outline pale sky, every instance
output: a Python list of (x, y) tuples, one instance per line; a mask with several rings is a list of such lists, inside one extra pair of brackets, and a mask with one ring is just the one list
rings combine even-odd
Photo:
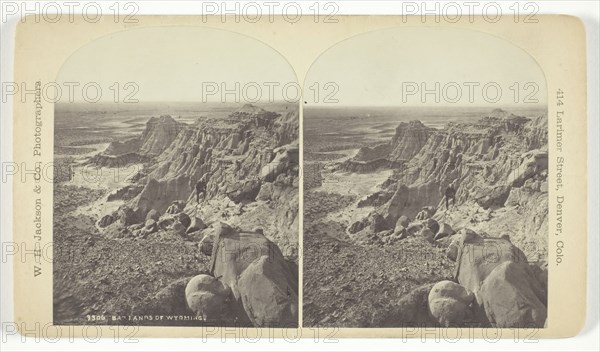
[[(531, 96), (543, 104), (547, 102), (545, 78), (537, 63), (521, 49), (502, 39), (479, 32), (459, 29), (424, 27), (411, 27), (381, 30), (359, 35), (339, 43), (322, 54), (313, 64), (306, 77), (305, 92), (313, 92), (320, 87), (320, 99), (304, 99), (311, 105), (327, 106), (322, 96), (337, 89), (333, 97), (339, 99), (339, 105), (373, 106), (389, 105), (421, 106), (425, 105), (506, 106), (515, 105), (515, 91), (520, 92), (517, 98), (521, 106), (533, 105), (523, 103), (526, 96), (537, 88), (538, 92)], [(423, 88), (435, 90), (435, 82), (439, 82), (439, 103), (435, 102), (436, 96), (432, 94), (422, 95)], [(486, 98), (497, 103), (486, 102), (482, 88), (487, 84)], [(338, 86), (325, 89), (327, 82), (333, 82)], [(472, 89), (473, 104), (469, 101), (470, 85)], [(497, 96), (497, 87), (501, 88), (501, 95)], [(461, 89), (459, 97), (457, 85)]]
[[(135, 95), (141, 102), (162, 101), (202, 101), (204, 81), (205, 95), (208, 101), (220, 101), (222, 88), (235, 90), (235, 82), (241, 83), (239, 90), (243, 102), (244, 95), (250, 100), (255, 100), (260, 86), (262, 101), (268, 101), (269, 85), (280, 85), (274, 86), (272, 95), (278, 95), (275, 100), (282, 100), (281, 89), (275, 89), (289, 82), (297, 86), (297, 79), (294, 71), (288, 63), (279, 53), (260, 41), (232, 32), (202, 27), (178, 27), (157, 27), (127, 30), (98, 39), (79, 49), (65, 63), (58, 74), (57, 82), (78, 82), (82, 86), (89, 82), (97, 82), (103, 90), (102, 101), (112, 101), (114, 97), (114, 89), (109, 89), (117, 81), (122, 88), (128, 82), (135, 82), (140, 89)], [(120, 100), (134, 89), (121, 89)], [(234, 95), (226, 95), (226, 101), (235, 99)], [(85, 101), (77, 92), (75, 95), (78, 101)], [(215, 86), (217, 90), (215, 94), (208, 94)], [(288, 93), (290, 97), (295, 95), (291, 88)]]
[[(306, 106), (337, 106), (344, 105), (367, 106), (475, 106), (508, 107), (516, 105), (531, 106), (534, 98), (544, 105), (547, 101), (545, 78), (536, 62), (525, 51), (502, 39), (471, 30), (425, 27), (399, 27), (361, 34), (334, 45), (315, 60), (306, 76), (303, 100), (307, 102)], [(236, 91), (242, 104), (257, 99), (261, 102), (295, 97), (296, 89), (292, 87), (284, 97), (282, 89), (285, 85), (297, 85), (296, 74), (285, 58), (269, 46), (257, 40), (232, 32), (202, 27), (169, 26), (128, 30), (98, 39), (79, 49), (65, 63), (58, 74), (57, 83), (78, 82), (81, 86), (89, 82), (96, 82), (102, 90), (102, 102), (114, 101), (115, 82), (119, 83), (119, 102), (135, 87), (124, 87), (127, 82), (134, 82), (138, 90), (133, 97), (142, 102), (200, 102), (204, 99), (210, 102), (235, 102), (236, 94), (222, 95), (224, 89)], [(422, 95), (423, 89), (436, 91), (436, 83), (440, 83), (436, 94)], [(81, 94), (75, 93), (76, 101), (84, 101)], [(484, 97), (485, 85), (489, 89)], [(532, 98), (525, 104), (526, 96)]]

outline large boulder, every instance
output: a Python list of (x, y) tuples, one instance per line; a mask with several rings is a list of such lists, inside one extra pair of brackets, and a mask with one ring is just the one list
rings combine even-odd
[(153, 219), (151, 220), (158, 221), (160, 217), (160, 213), (156, 210), (155, 209), (151, 209), (146, 215), (146, 220)]
[(224, 223), (218, 223), (215, 227), (215, 235), (210, 270), (214, 277), (219, 277), (221, 282), (231, 287), (235, 303), (255, 327), (295, 327), (298, 323), (298, 272), (294, 264), (286, 260), (277, 246), (260, 233), (236, 230)]
[(426, 227), (423, 227), (418, 235), (427, 241), (433, 244), (435, 235), (433, 231)]
[(503, 328), (517, 328), (544, 327), (547, 316), (546, 306), (540, 299), (539, 294), (542, 290), (541, 284), (534, 279), (526, 264), (506, 261), (498, 265), (483, 282), (478, 295), (485, 311), (487, 318), (492, 326)]
[(428, 218), (428, 219), (424, 221), (424, 225), (428, 228), (435, 234), (439, 231), (439, 227), (440, 227), (437, 221), (431, 218)]
[(149, 219), (145, 222), (144, 226), (141, 230), (140, 235), (144, 238), (145, 238), (149, 235), (158, 231), (158, 225), (155, 220), (151, 219)]
[(435, 284), (429, 294), (429, 299), (448, 298), (452, 298), (460, 301), (468, 305), (473, 302), (475, 298), (474, 294), (459, 284), (455, 282), (448, 280), (444, 280)]
[(149, 303), (145, 307), (145, 311), (153, 315), (159, 314), (162, 315), (192, 315), (193, 313), (189, 308), (186, 301), (185, 288), (192, 277), (184, 277), (172, 282), (162, 289), (151, 298)]
[(408, 232), (406, 229), (402, 228), (395, 230), (391, 236), (394, 241), (399, 240), (406, 239), (404, 238), (408, 237)]
[(494, 187), (484, 188), (479, 192), (473, 195), (478, 205), (485, 209), (492, 207), (496, 207), (503, 206), (508, 198), (512, 187), (505, 185), (500, 185)]
[(182, 222), (176, 221), (170, 226), (170, 228), (171, 230), (180, 235), (184, 235), (186, 231), (186, 226), (181, 223)]
[(189, 216), (185, 213), (181, 212), (177, 214), (176, 213), (175, 217), (186, 229), (190, 226), (191, 222), (191, 220)]
[(129, 207), (125, 206), (124, 206), (119, 209), (118, 214), (119, 222), (124, 226), (129, 226), (138, 223), (138, 218), (134, 210)]
[(186, 231), (187, 234), (194, 232), (203, 230), (207, 228), (207, 225), (200, 219), (201, 218), (195, 217), (191, 220), (191, 222)]
[(368, 226), (368, 224), (367, 219), (362, 219), (362, 220), (354, 222), (353, 224), (349, 226), (348, 231), (351, 234), (355, 234), (361, 231)]
[(197, 317), (209, 322), (221, 322), (230, 320), (232, 315), (229, 302), (232, 292), (224, 283), (211, 276), (202, 274), (194, 277), (190, 280), (185, 289), (185, 295), (188, 307), (195, 313)]
[(500, 264), (505, 261), (521, 262), (526, 264), (527, 260), (523, 252), (507, 240), (502, 238), (485, 238), (467, 229), (462, 229), (456, 237), (448, 249), (448, 254), (456, 252), (456, 256), (449, 255), (449, 258), (456, 261), (455, 271), (454, 275), (458, 282), (472, 292), (477, 293), (481, 282)]
[(485, 238), (470, 231), (465, 230), (456, 235), (448, 250), (448, 257), (456, 262), (454, 277), (457, 282), (475, 294), (477, 303), (476, 316), (484, 325), (491, 325), (501, 328), (524, 327), (543, 327), (547, 311), (546, 304), (547, 300), (546, 291), (541, 283), (531, 269), (523, 252), (511, 243), (507, 236), (499, 238)]
[(405, 229), (409, 226), (410, 222), (410, 219), (406, 216), (403, 215), (398, 218), (398, 219), (395, 226), (395, 230), (397, 231), (401, 229)]
[(258, 180), (250, 180), (248, 181), (235, 183), (227, 187), (226, 193), (230, 200), (237, 204), (238, 203), (246, 203), (255, 201), (256, 197), (257, 197), (261, 187), (261, 182)]
[(113, 215), (109, 214), (104, 216), (99, 220), (98, 225), (99, 227), (104, 228), (110, 225), (116, 221), (115, 217)]
[(387, 229), (387, 224), (384, 218), (381, 214), (377, 213), (374, 213), (369, 216), (370, 229), (372, 233), (377, 233), (383, 231)]
[(441, 223), (440, 224), (439, 229), (434, 239), (437, 241), (441, 239), (446, 237), (451, 236), (455, 233), (451, 226), (448, 224), (443, 222)]
[(470, 304), (475, 300), (474, 294), (466, 290), (463, 286), (451, 281), (446, 280), (436, 283), (428, 294), (428, 302), (430, 313), (440, 325), (447, 327), (453, 326), (458, 327), (462, 326)]
[[(251, 263), (242, 273), (238, 282), (238, 286), (243, 305), (248, 316), (255, 326), (287, 326), (292, 327), (297, 325), (297, 294), (292, 286), (287, 283), (289, 279), (286, 275), (289, 275), (288, 264), (282, 261), (275, 263), (271, 263), (269, 256), (264, 255), (257, 260)], [(280, 302), (286, 302), (281, 305)]]

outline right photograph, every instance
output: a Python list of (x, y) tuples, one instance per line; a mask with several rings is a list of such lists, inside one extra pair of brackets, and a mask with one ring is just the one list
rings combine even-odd
[(548, 148), (547, 87), (545, 77), (535, 59), (513, 42), (481, 32), (459, 28), (389, 28), (352, 37), (328, 49), (313, 63), (304, 81), (303, 133), (303, 327), (461, 327), (546, 328), (548, 297)]

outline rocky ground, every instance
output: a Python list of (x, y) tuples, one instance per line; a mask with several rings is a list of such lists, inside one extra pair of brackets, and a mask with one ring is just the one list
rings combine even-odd
[(396, 303), (412, 290), (422, 285), (450, 278), (452, 274), (453, 263), (448, 260), (445, 253), (446, 248), (432, 245), (421, 238), (414, 237), (392, 245), (382, 246), (378, 244), (355, 245), (346, 234), (345, 224), (321, 220), (326, 213), (335, 211), (340, 208), (329, 203), (317, 201), (314, 194), (309, 193), (308, 198), (314, 202), (304, 202), (305, 211), (304, 226), (303, 314), (304, 326), (361, 327), (394, 326), (394, 318), (387, 315), (397, 309)]
[[(95, 226), (96, 218), (79, 214), (73, 216), (73, 209), (89, 204), (101, 197), (104, 192), (66, 185), (57, 187), (55, 194), (54, 220), (54, 254), (54, 316), (56, 321), (66, 324), (136, 324), (128, 319), (120, 321), (111, 321), (110, 316), (142, 316), (148, 312), (148, 308), (156, 294), (179, 279), (193, 276), (208, 270), (209, 256), (202, 254), (197, 247), (197, 243), (167, 231), (142, 241), (130, 238), (109, 238), (100, 234)], [(93, 317), (104, 317), (97, 320)]]

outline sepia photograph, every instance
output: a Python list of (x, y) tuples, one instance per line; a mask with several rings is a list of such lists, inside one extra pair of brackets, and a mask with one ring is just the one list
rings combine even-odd
[[(55, 325), (108, 325), (298, 327), (299, 103), (239, 87), (261, 87), (264, 81), (283, 85), (296, 82), (295, 73), (285, 59), (267, 45), (243, 35), (216, 29), (174, 26), (126, 30), (90, 42), (69, 57), (59, 72), (58, 82), (93, 82), (99, 89), (74, 101), (61, 101), (55, 105), (54, 136), (54, 216), (53, 316)], [(244, 55), (233, 55), (232, 47)]]
[[(169, 4), (169, 15), (147, 8), (141, 15), (65, 16), (49, 22), (44, 14), (17, 19), (14, 28), (14, 82), (3, 82), (3, 129), (3, 196), (3, 273), (3, 330), (9, 341), (34, 341), (39, 348), (60, 341), (106, 345), (152, 342), (153, 349), (177, 349), (176, 342), (196, 338), (209, 350), (218, 345), (244, 349), (283, 349), (311, 345), (313, 350), (374, 347), (382, 341), (421, 349), (487, 345), (502, 349), (560, 347), (579, 335), (590, 336), (594, 328), (594, 240), (593, 194), (598, 166), (590, 162), (594, 111), (587, 97), (590, 73), (598, 68), (585, 61), (590, 25), (576, 15), (518, 15), (514, 6), (501, 15), (452, 16), (412, 7), (383, 14), (335, 16), (332, 3), (299, 4), (286, 5), (283, 15), (246, 16), (265, 7), (252, 3), (221, 13), (225, 4), (212, 3), (200, 14), (177, 15), (176, 4)], [(291, 15), (294, 8), (314, 11)]]
[(325, 101), (304, 106), (304, 211), (303, 320), (306, 327), (458, 327), (545, 328), (547, 313), (548, 259), (548, 126), (545, 76), (533, 58), (510, 42), (477, 31), (442, 28), (394, 28), (357, 35), (331, 47), (314, 62), (307, 75), (306, 88), (317, 82), (336, 82), (337, 90)]

